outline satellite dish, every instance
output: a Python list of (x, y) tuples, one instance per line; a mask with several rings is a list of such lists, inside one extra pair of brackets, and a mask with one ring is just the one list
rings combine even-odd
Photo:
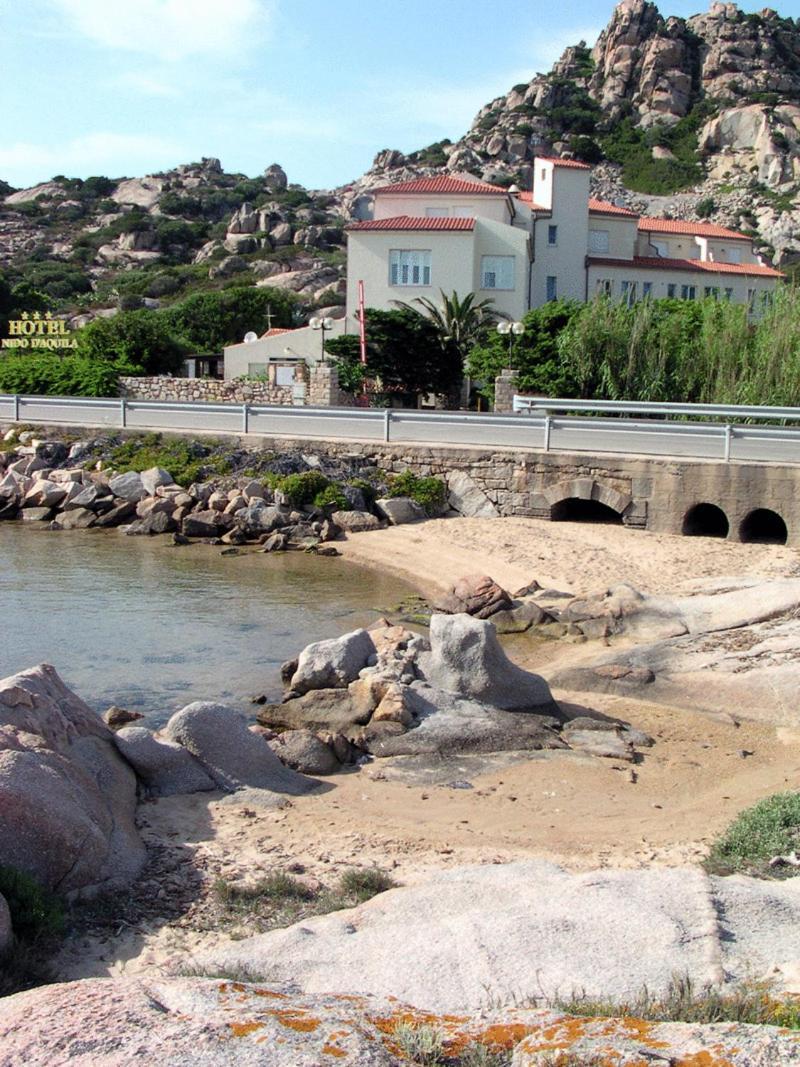
[(245, 334), (244, 339), (244, 344), (252, 344), (258, 340), (258, 336), (254, 331), (250, 331)]

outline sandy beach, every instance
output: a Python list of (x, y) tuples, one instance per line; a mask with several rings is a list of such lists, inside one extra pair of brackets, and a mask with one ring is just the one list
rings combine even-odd
[[(710, 842), (738, 812), (764, 796), (790, 788), (800, 773), (798, 734), (768, 724), (699, 714), (690, 708), (655, 705), (639, 697), (553, 691), (560, 702), (618, 717), (651, 735), (656, 744), (642, 750), (636, 765), (569, 752), (532, 753), (472, 778), (472, 789), (396, 781), (377, 760), (327, 780), (327, 792), (296, 798), (281, 812), (253, 811), (246, 803), (199, 795), (164, 799), (141, 806), (140, 819), (145, 837), (160, 848), (183, 853), (202, 874), (199, 897), (177, 921), (146, 920), (111, 937), (90, 933), (69, 944), (60, 964), (65, 977), (160, 971), (230, 936), (207, 922), (208, 901), (216, 878), (250, 881), (273, 871), (291, 869), (327, 885), (349, 867), (377, 866), (405, 885), (421, 879), (435, 869), (532, 857), (548, 859), (570, 869), (692, 864), (701, 860)], [(649, 592), (666, 592), (729, 576), (774, 578), (798, 573), (798, 553), (786, 548), (671, 537), (610, 526), (558, 524), (522, 519), (455, 519), (356, 535), (339, 545), (346, 558), (403, 575), (429, 596), (466, 573), (487, 573), (513, 591), (534, 578), (543, 585), (585, 594), (625, 580)], [(585, 655), (588, 645), (541, 644), (516, 638), (507, 646), (514, 660), (546, 676), (554, 660)]]

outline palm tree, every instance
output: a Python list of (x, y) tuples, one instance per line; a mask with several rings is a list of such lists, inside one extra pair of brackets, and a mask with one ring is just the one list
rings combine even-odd
[[(462, 298), (454, 291), (449, 297), (440, 289), (441, 305), (426, 297), (415, 298), (412, 303), (394, 301), (397, 307), (421, 314), (433, 324), (443, 351), (454, 354), (462, 370), (472, 349), (483, 340), (487, 332), (497, 321), (508, 317), (505, 313), (495, 308), (492, 298), (478, 299), (473, 291)], [(454, 398), (458, 404), (458, 394), (454, 392)]]

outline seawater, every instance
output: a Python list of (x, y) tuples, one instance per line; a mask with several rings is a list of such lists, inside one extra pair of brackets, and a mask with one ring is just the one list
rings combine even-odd
[(237, 556), (220, 556), (220, 548), (197, 544), (175, 548), (164, 538), (127, 537), (114, 531), (52, 531), (18, 523), (0, 523), (0, 678), (45, 661), (54, 665), (67, 684), (98, 712), (113, 704), (144, 713), (153, 724), (164, 721), (173, 711), (197, 699), (227, 702), (252, 712), (251, 696), (263, 693), (273, 700), (281, 693), (279, 665), (312, 641), (333, 637), (373, 621), (414, 591), (400, 580), (338, 559), (295, 553), (262, 554), (245, 549)]

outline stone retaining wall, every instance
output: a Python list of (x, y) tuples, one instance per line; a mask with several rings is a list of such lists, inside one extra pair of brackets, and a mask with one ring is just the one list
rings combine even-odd
[(119, 379), (120, 395), (128, 398), (175, 402), (198, 402), (259, 403), (271, 405), (292, 405), (292, 388), (288, 386), (279, 386), (272, 383), (245, 379), (222, 380), (161, 377), (123, 377)]
[(434, 475), (445, 477), (457, 470), (466, 474), (477, 490), (475, 505), (490, 505), (480, 513), (491, 513), (492, 506), (498, 515), (550, 518), (553, 507), (565, 499), (590, 500), (616, 510), (625, 525), (666, 533), (681, 534), (686, 513), (698, 503), (712, 503), (722, 510), (730, 523), (729, 540), (740, 540), (740, 525), (754, 509), (773, 509), (786, 523), (788, 545), (800, 544), (800, 467), (636, 457), (594, 456), (589, 454), (529, 452), (512, 450), (348, 442), (324, 442), (317, 440), (243, 438), (251, 448), (298, 450), (330, 456), (360, 456), (379, 469), (396, 472), (411, 470), (421, 476)]

